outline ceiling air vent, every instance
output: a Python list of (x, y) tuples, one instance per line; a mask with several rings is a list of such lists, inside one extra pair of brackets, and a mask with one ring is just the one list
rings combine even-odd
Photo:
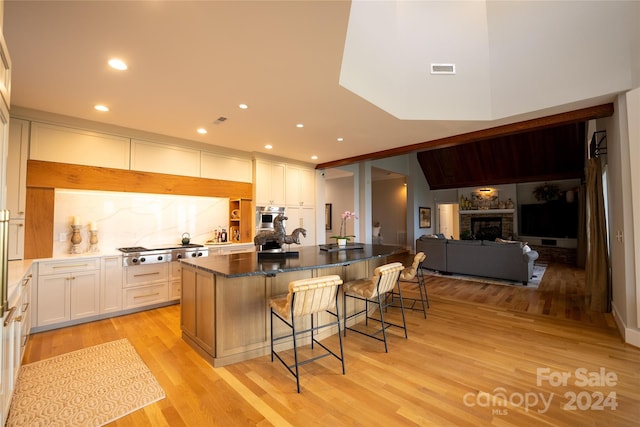
[(227, 120), (227, 118), (223, 116), (218, 117), (213, 123), (216, 124), (220, 124)]
[(455, 68), (455, 64), (432, 64), (434, 63), (430, 64), (430, 70), (431, 74), (456, 74)]

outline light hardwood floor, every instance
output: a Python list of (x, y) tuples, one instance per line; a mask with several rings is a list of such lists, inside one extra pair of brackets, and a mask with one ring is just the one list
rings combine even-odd
[[(427, 277), (431, 307), (425, 320), (420, 311), (407, 312), (409, 340), (392, 331), (389, 353), (384, 353), (383, 343), (349, 332), (345, 344), (346, 375), (342, 376), (339, 362), (328, 357), (302, 367), (300, 395), (296, 393), (295, 380), (282, 365), (266, 356), (223, 368), (211, 368), (180, 339), (179, 305), (32, 335), (23, 362), (27, 363), (122, 337), (129, 339), (165, 390), (167, 398), (113, 422), (113, 426), (311, 426), (487, 425), (512, 426), (552, 425), (557, 426), (632, 426), (640, 420), (640, 349), (624, 344), (610, 315), (585, 311), (581, 296), (584, 279), (583, 270), (550, 264), (538, 290)], [(540, 374), (539, 369), (555, 378), (556, 374), (569, 373), (566, 384), (553, 384)], [(606, 385), (595, 384), (602, 372), (616, 376)], [(581, 385), (583, 369), (593, 381), (590, 385)], [(399, 320), (399, 310), (391, 308), (387, 315)], [(336, 336), (324, 341), (337, 346)]]

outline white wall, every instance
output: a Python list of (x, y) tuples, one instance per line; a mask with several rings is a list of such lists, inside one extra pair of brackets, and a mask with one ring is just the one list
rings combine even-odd
[[(338, 235), (340, 230), (341, 214), (347, 210), (354, 211), (360, 216), (360, 212), (357, 211), (357, 206), (354, 205), (354, 176), (339, 178), (325, 180), (325, 203), (330, 203), (332, 206), (332, 226), (331, 230), (326, 230), (326, 243), (335, 243), (335, 240), (329, 236)], [(353, 235), (357, 235), (357, 231), (358, 221), (347, 221), (347, 234)]]
[(640, 282), (638, 278), (640, 262), (640, 233), (634, 230), (640, 230), (640, 172), (633, 162), (640, 157), (640, 131), (637, 119), (640, 114), (640, 89), (636, 89), (624, 95), (619, 96), (615, 103), (615, 115), (597, 121), (597, 130), (607, 130), (608, 196), (609, 226), (612, 278), (612, 310), (618, 326), (626, 342), (640, 347), (639, 290)]
[[(406, 245), (410, 243), (406, 237), (407, 233), (407, 188), (405, 185), (405, 178), (397, 179), (380, 180), (372, 183), (372, 221), (371, 226), (377, 222), (381, 223), (380, 224), (384, 244), (389, 244)], [(413, 243), (408, 246), (412, 247)]]

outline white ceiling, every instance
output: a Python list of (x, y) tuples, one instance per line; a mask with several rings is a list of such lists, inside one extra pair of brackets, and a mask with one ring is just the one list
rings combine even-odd
[[(610, 73), (606, 85), (593, 85), (589, 78), (579, 80), (581, 98), (571, 91), (558, 98), (556, 90), (547, 90), (547, 97), (539, 97), (540, 86), (528, 76), (488, 77), (484, 53), (479, 61), (469, 61), (450, 83), (464, 86), (481, 74), (485, 83), (492, 77), (490, 92), (500, 100), (499, 108), (492, 104), (488, 120), (456, 118), (455, 104), (476, 101), (477, 93), (457, 91), (454, 106), (448, 105), (445, 120), (440, 113), (429, 120), (429, 108), (424, 108), (419, 119), (401, 120), (354, 93), (376, 101), (378, 91), (389, 92), (377, 73), (386, 70), (388, 79), (403, 80), (402, 93), (410, 92), (414, 79), (424, 79), (425, 75), (392, 75), (403, 66), (373, 52), (374, 63), (361, 62), (357, 57), (374, 45), (362, 33), (347, 43), (348, 55), (343, 63), (351, 3), (346, 1), (122, 1), (5, 1), (3, 30), (12, 60), (12, 106), (49, 112), (251, 152), (261, 152), (312, 163), (322, 163), (427, 141), (517, 121), (608, 102), (632, 83), (628, 66), (628, 42), (614, 58), (617, 73)], [(519, 63), (531, 69), (532, 60), (519, 45), (521, 57), (514, 54), (513, 40), (522, 41), (523, 35), (544, 44), (528, 50), (532, 53), (551, 50), (549, 33), (558, 30), (535, 23), (544, 38), (530, 34), (532, 23), (513, 24), (504, 13), (535, 13), (531, 10), (496, 9), (497, 2), (486, 7), (486, 19), (466, 19), (466, 23), (479, 21), (491, 46), (485, 53), (513, 72)], [(531, 104), (507, 100), (506, 93), (526, 84), (535, 95)], [(559, 55), (579, 55), (564, 60), (582, 66), (584, 54), (564, 41)], [(461, 41), (446, 41), (456, 46), (456, 58), (464, 63), (463, 58), (479, 48)], [(429, 33), (421, 35), (412, 52), (445, 42)], [(433, 96), (420, 95), (427, 105), (443, 104), (447, 97), (431, 84)], [(110, 57), (124, 58), (130, 69), (119, 73), (106, 66)], [(107, 104), (112, 111), (102, 114), (92, 109), (97, 102)], [(556, 84), (563, 87), (576, 78), (567, 73)], [(368, 29), (379, 40), (386, 25)], [(362, 27), (363, 16), (354, 14), (351, 19)], [(583, 21), (603, 13), (596, 7)], [(207, 127), (208, 135), (196, 134), (197, 127)], [(220, 115), (229, 119), (222, 124), (213, 124)], [(627, 32), (614, 32), (619, 39), (626, 40)], [(478, 13), (477, 2), (461, 2), (473, 6), (473, 13)], [(239, 110), (239, 103), (249, 104), (249, 110)], [(344, 82), (353, 92), (340, 85), (342, 68)], [(563, 13), (575, 13), (569, 6), (563, 6)], [(544, 85), (553, 82), (553, 77), (545, 76)], [(580, 37), (571, 37), (572, 43), (580, 44)], [(412, 96), (406, 107), (417, 104)], [(270, 152), (263, 147), (266, 143), (274, 146)], [(613, 18), (625, 13), (617, 8)], [(585, 83), (596, 89), (584, 91)], [(607, 59), (608, 52), (596, 52)], [(517, 98), (530, 99), (520, 93)], [(442, 2), (421, 2), (436, 5)]]

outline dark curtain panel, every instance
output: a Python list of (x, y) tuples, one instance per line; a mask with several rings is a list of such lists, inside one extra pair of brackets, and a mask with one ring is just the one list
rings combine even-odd
[(597, 158), (587, 160), (586, 173), (586, 187), (589, 219), (588, 232), (588, 244), (585, 274), (585, 300), (587, 308), (599, 312), (610, 312), (609, 264), (605, 213), (604, 206), (601, 159)]
[(586, 225), (587, 221), (586, 184), (582, 184), (579, 188), (578, 193), (578, 201), (579, 205), (578, 214), (577, 249), (576, 260), (576, 265), (579, 267), (584, 268), (586, 264), (587, 242), (587, 229)]

